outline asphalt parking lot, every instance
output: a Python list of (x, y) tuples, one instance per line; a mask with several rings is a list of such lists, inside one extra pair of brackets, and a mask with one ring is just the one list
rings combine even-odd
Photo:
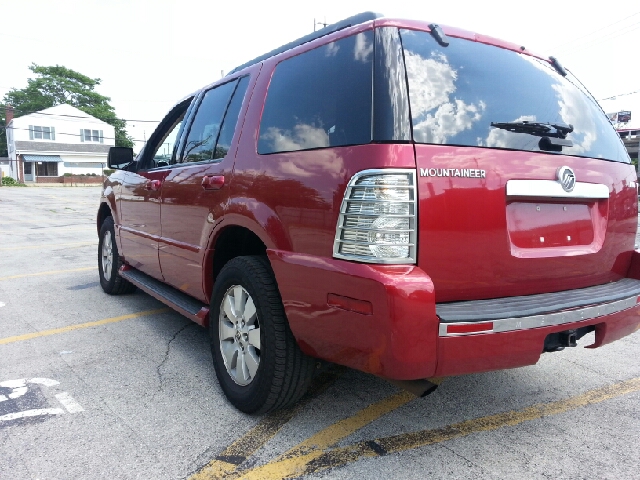
[[(437, 392), (423, 399), (416, 398), (375, 377), (333, 365), (320, 370), (310, 393), (295, 408), (263, 416), (246, 416), (229, 405), (215, 379), (206, 331), (142, 292), (113, 298), (103, 293), (98, 283), (96, 217), (100, 188), (1, 188), (0, 193), (0, 479), (148, 478), (159, 479), (254, 478), (458, 478), (462, 479), (543, 478), (640, 478), (640, 332), (596, 350), (576, 348), (543, 356), (537, 366), (444, 379)], [(586, 346), (594, 338), (588, 335), (579, 343)]]

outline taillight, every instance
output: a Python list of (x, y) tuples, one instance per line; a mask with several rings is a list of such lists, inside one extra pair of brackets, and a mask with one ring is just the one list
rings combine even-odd
[(416, 262), (417, 205), (416, 200), (416, 171), (411, 169), (387, 169), (383, 170), (365, 170), (353, 176), (348, 185), (341, 206), (334, 244), (334, 257), (371, 263), (404, 264)]

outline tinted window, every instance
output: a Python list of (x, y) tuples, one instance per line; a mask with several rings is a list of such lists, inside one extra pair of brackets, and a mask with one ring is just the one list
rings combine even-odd
[(405, 66), (402, 56), (402, 49), (398, 29), (391, 27), (381, 27), (375, 29), (374, 97), (374, 118), (373, 141), (410, 141), (412, 136)]
[(442, 47), (426, 32), (400, 30), (408, 78), (414, 141), (424, 143), (462, 145), (539, 151), (540, 137), (491, 127), (491, 122), (533, 122), (571, 124), (575, 130), (566, 137), (573, 142), (573, 147), (563, 147), (561, 154), (593, 157), (628, 162), (628, 157), (609, 122), (598, 106), (567, 78), (560, 76), (549, 63), (505, 49), (452, 37), (448, 47)]
[(177, 122), (161, 141), (153, 155), (153, 162), (151, 168), (166, 166), (170, 164), (174, 149), (177, 136), (182, 124), (183, 116), (181, 116), (177, 121)]
[(182, 162), (197, 162), (211, 160), (214, 158), (214, 149), (222, 121), (231, 97), (236, 85), (236, 80), (209, 90), (204, 96), (199, 106), (189, 130), (186, 142), (183, 149)]
[(140, 161), (138, 168), (142, 170), (164, 167), (172, 163), (175, 153), (175, 144), (186, 113), (190, 107), (193, 98), (188, 98), (173, 108), (164, 118), (156, 129), (149, 138), (147, 143), (139, 155)]
[(227, 154), (232, 142), (242, 104), (247, 87), (249, 78), (244, 76), (238, 83), (234, 94), (226, 113), (214, 153), (214, 159), (219, 159), (224, 158)]
[(283, 61), (275, 69), (270, 85), (261, 122), (258, 146), (258, 152), (262, 154), (346, 145), (364, 144), (371, 142), (373, 39), (373, 33), (369, 31), (339, 40)]

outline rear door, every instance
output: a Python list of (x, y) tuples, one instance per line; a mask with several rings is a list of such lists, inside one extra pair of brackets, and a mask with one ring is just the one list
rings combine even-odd
[(400, 30), (405, 55), (419, 182), (419, 265), (433, 278), (438, 302), (521, 295), (584, 287), (617, 280), (626, 274), (634, 244), (637, 215), (636, 177), (621, 142), (599, 107), (576, 86), (573, 78), (560, 76), (548, 62), (496, 46), (452, 37), (448, 46), (440, 46), (427, 32)]
[(206, 298), (202, 281), (205, 250), (213, 228), (223, 216), (229, 196), (229, 184), (233, 170), (235, 154), (231, 149), (240, 111), (250, 78), (244, 77), (215, 87), (204, 93), (191, 122), (186, 130), (176, 165), (171, 170), (163, 183), (162, 198), (162, 240), (159, 251), (160, 263), (165, 281), (193, 296), (202, 299)]

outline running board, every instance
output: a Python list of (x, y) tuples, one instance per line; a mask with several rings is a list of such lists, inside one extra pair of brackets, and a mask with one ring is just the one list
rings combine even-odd
[(197, 300), (181, 291), (170, 286), (128, 265), (123, 265), (119, 272), (121, 276), (145, 292), (203, 327), (207, 328), (209, 321), (209, 307), (203, 303)]

